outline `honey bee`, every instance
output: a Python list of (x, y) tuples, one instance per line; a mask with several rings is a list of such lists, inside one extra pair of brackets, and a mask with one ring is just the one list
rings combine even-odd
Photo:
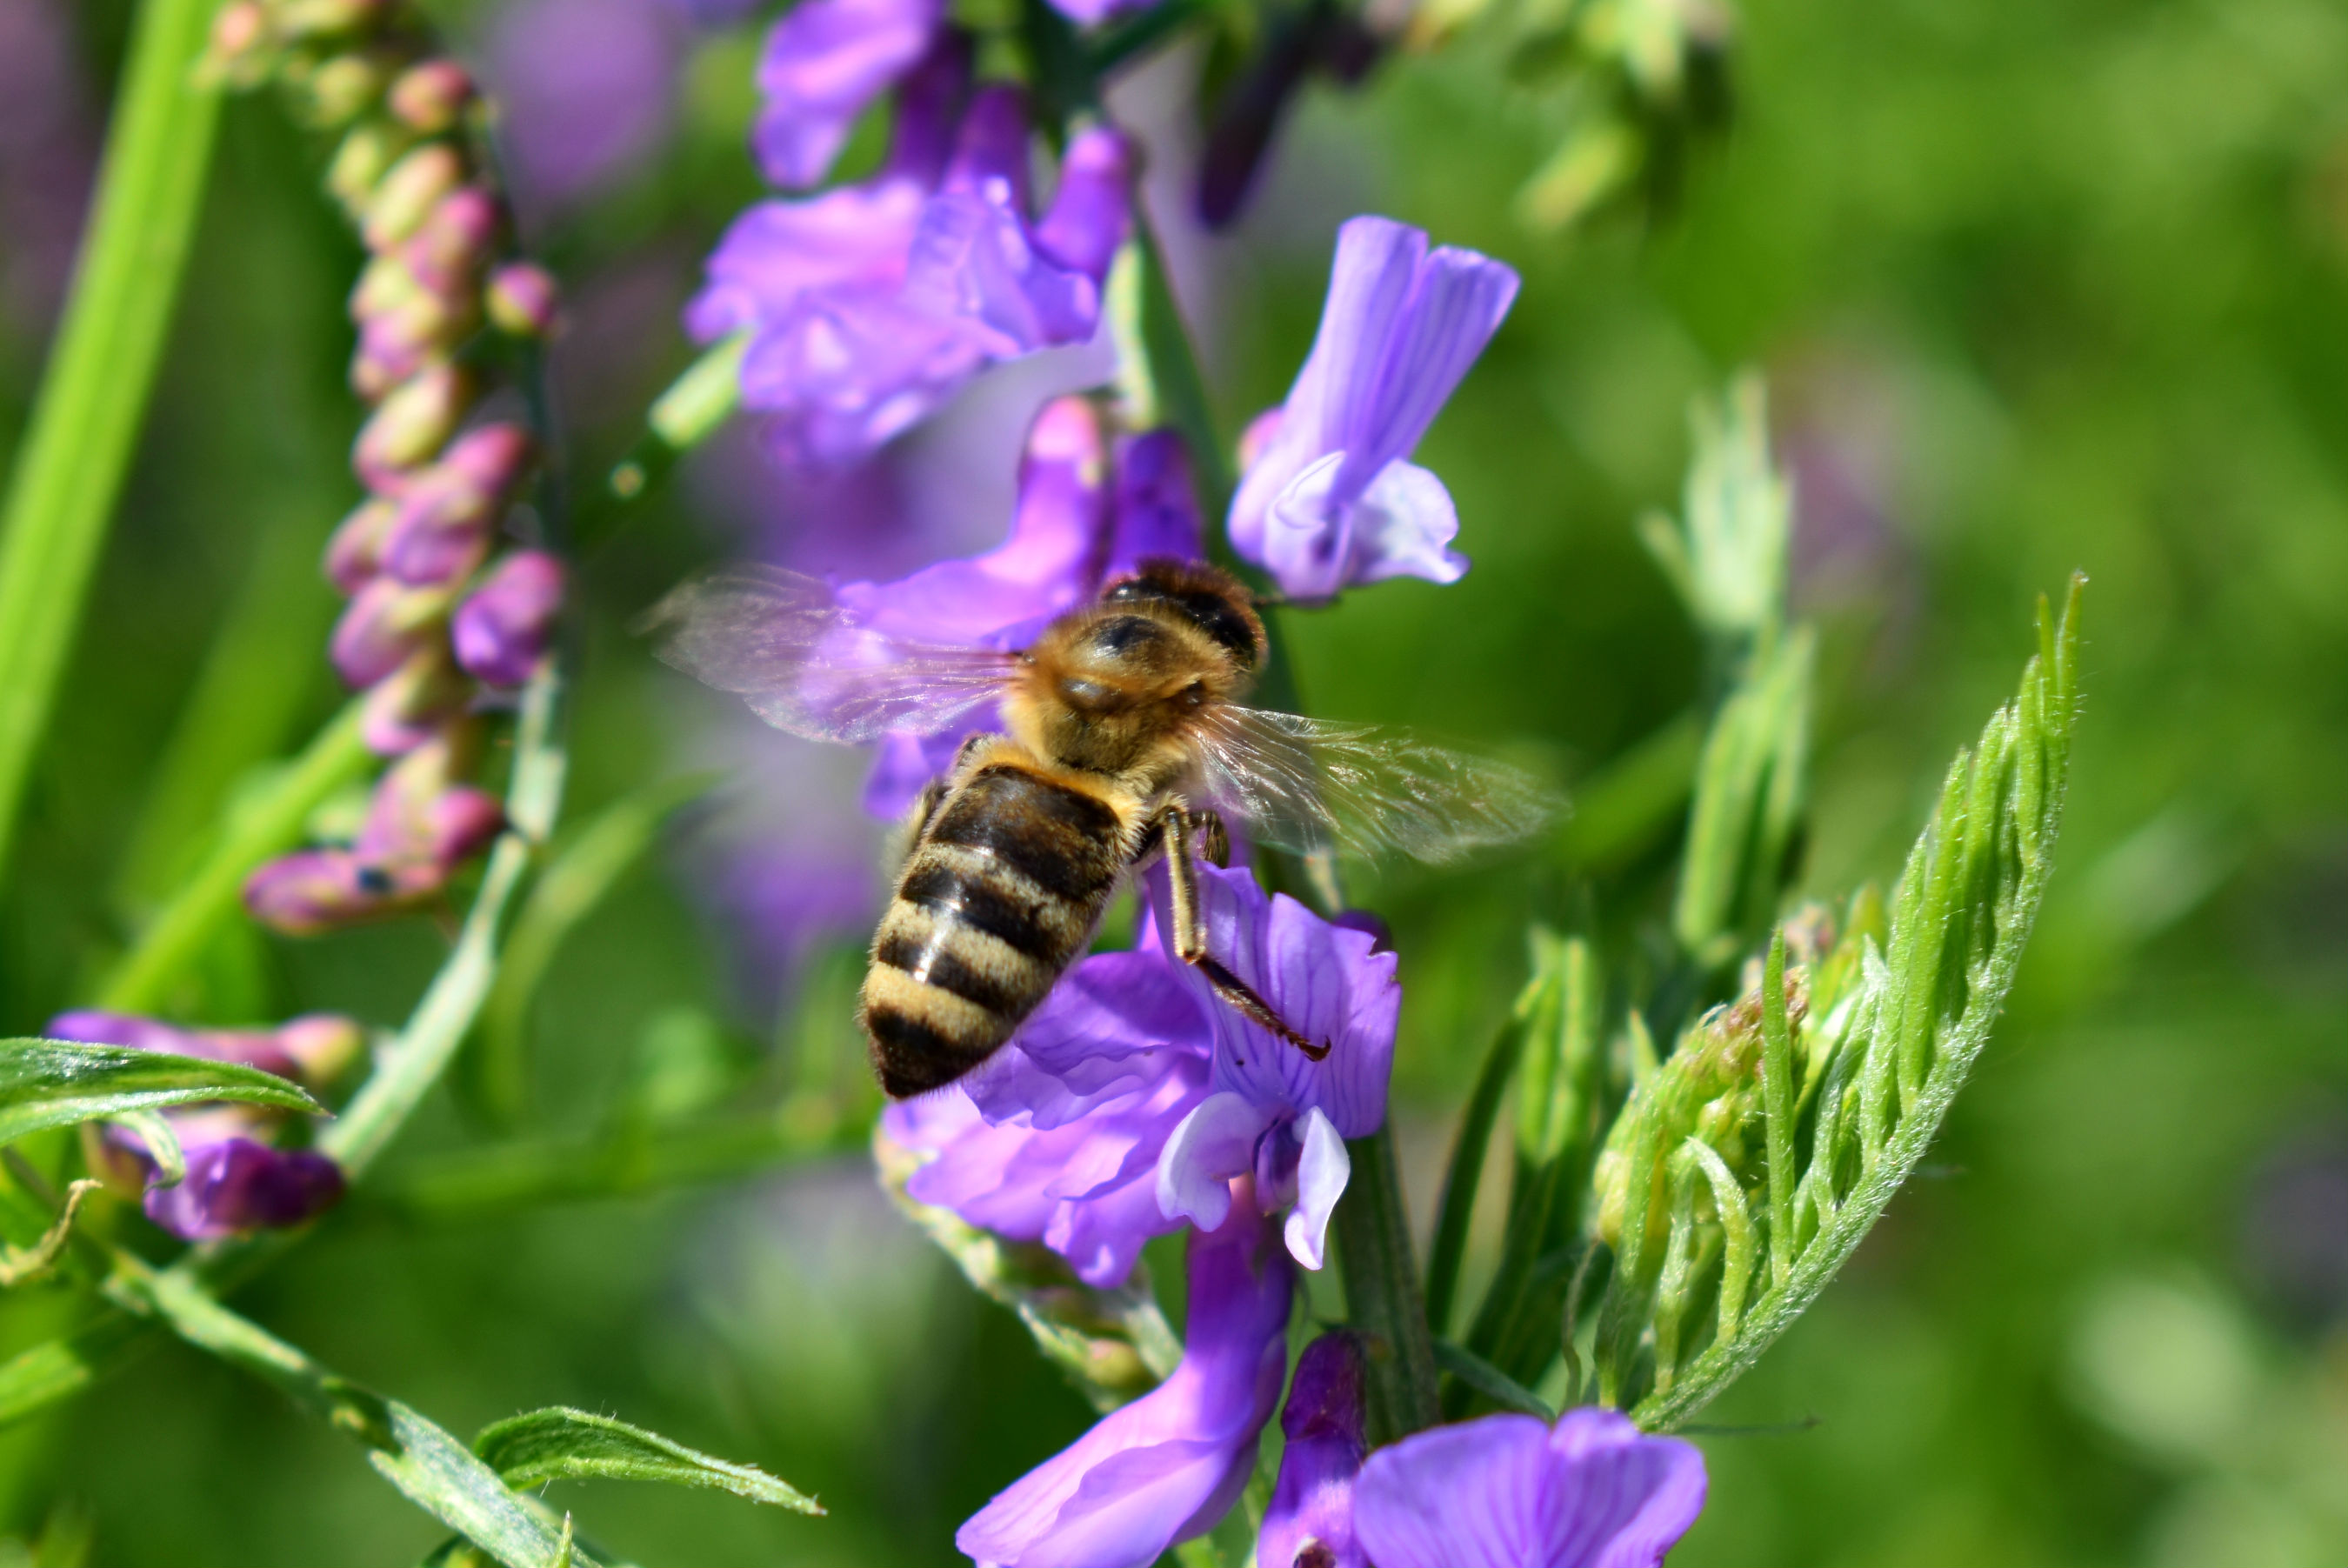
[(1247, 587), (1212, 566), (1157, 558), (1049, 624), (1022, 650), (930, 645), (883, 634), (839, 603), (818, 580), (768, 569), (729, 569), (679, 588), (645, 617), (664, 661), (718, 689), (740, 694), (767, 722), (802, 738), (859, 743), (900, 728), (935, 733), (994, 700), (1003, 732), (975, 734), (914, 807), (893, 894), (873, 941), (859, 1012), (882, 1088), (901, 1099), (954, 1081), (996, 1051), (1088, 945), (1124, 878), (1161, 856), (1169, 869), (1173, 945), (1229, 1005), (1315, 1060), (1329, 1049), (1290, 1027), (1269, 1003), (1206, 948), (1194, 859), (1227, 860), (1229, 812), (1256, 842), (1304, 853), (1403, 851), (1436, 861), (1533, 832), (1553, 809), (1544, 789), (1519, 771), (1370, 727), (1325, 723), (1243, 702), (1267, 654), (1266, 631)]

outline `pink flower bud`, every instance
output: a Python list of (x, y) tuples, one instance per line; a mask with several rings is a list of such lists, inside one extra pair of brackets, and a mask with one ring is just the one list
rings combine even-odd
[(300, 1016), (283, 1024), (273, 1033), (278, 1047), (295, 1067), (295, 1079), (314, 1089), (328, 1087), (339, 1079), (366, 1054), (366, 1033), (355, 1020), (340, 1015), (319, 1013)]
[(324, 184), (355, 222), (363, 216), (370, 197), (413, 139), (403, 126), (371, 119), (361, 122), (345, 135), (329, 166)]
[(330, 640), (330, 657), (345, 683), (355, 690), (369, 687), (391, 676), (422, 648), (438, 638), (440, 618), (450, 601), (446, 590), (413, 588), (388, 577), (379, 576), (362, 585), (339, 619)]
[(535, 456), (535, 442), (527, 428), (516, 423), (501, 421), (484, 424), (468, 431), (452, 442), (443, 459), (444, 465), (469, 477), (484, 490), (501, 495), (510, 491)]
[(385, 537), (382, 567), (395, 580), (416, 586), (454, 586), (471, 575), (489, 554), (494, 499), (469, 478), (441, 463), (425, 471), (401, 493), (396, 519)]
[(411, 67), (394, 83), (387, 97), (390, 109), (398, 119), (424, 134), (437, 134), (453, 127), (473, 98), (474, 88), (470, 76), (454, 61), (443, 58), (428, 60)]
[(538, 665), (561, 604), (565, 577), (560, 562), (545, 552), (527, 551), (510, 555), (498, 566), (480, 588), (460, 604), (450, 624), (456, 660), (469, 673), (491, 686), (510, 687), (524, 685)]
[(371, 879), (363, 877), (359, 859), (345, 848), (303, 850), (263, 864), (248, 879), (242, 893), (247, 910), (257, 921), (286, 935), (316, 935), (377, 918), (391, 911), (385, 901), (389, 881), (378, 872)]
[(448, 358), (477, 326), (478, 311), (470, 290), (438, 292), (420, 289), (392, 309), (372, 315), (361, 323), (358, 352), (353, 363), (352, 382), (361, 396), (385, 396), (392, 387), (416, 376), (434, 361)]
[(353, 511), (338, 527), (329, 542), (324, 562), (324, 573), (336, 589), (346, 596), (356, 593), (380, 570), (382, 548), (399, 509), (387, 498), (371, 497)]
[(556, 327), (560, 289), (551, 273), (532, 263), (516, 262), (499, 267), (491, 275), (485, 298), (490, 321), (500, 330), (513, 336), (546, 338)]
[(494, 197), (479, 185), (466, 185), (443, 195), (397, 251), (411, 273), (427, 287), (445, 292), (469, 288), (483, 263), (499, 225), (500, 210)]
[(237, 0), (215, 15), (206, 52), (199, 65), (200, 80), (208, 83), (223, 82), (250, 87), (267, 74), (275, 40), (266, 8), (256, 0)]
[(396, 490), (408, 473), (432, 457), (447, 441), (471, 394), (469, 377), (454, 365), (433, 364), (391, 391), (363, 428), (354, 450), (354, 465), (360, 478), (374, 490)]
[(414, 233), (437, 204), (463, 181), (465, 170), (458, 151), (447, 143), (433, 140), (406, 154), (386, 172), (366, 201), (366, 214), (361, 226), (363, 241), (369, 250), (381, 253)]
[(360, 717), (361, 738), (369, 749), (385, 756), (402, 756), (427, 743), (448, 722), (463, 712), (471, 695), (448, 655), (445, 645), (436, 638), (413, 655), (396, 670), (372, 686), (366, 696)]

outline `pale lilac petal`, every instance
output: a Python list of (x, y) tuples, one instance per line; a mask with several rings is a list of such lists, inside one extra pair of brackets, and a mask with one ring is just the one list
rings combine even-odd
[(1176, 1541), (1210, 1529), (1237, 1497), (1253, 1466), (1258, 1439), (1280, 1396), (1294, 1275), (1251, 1202), (1226, 1199), (1230, 1220), (1214, 1232), (1193, 1233), (1188, 1253), (1189, 1314), (1183, 1361), (1159, 1388), (1104, 1418), (1076, 1443), (1007, 1489), (962, 1527), (957, 1547), (978, 1563), (1009, 1568), (1145, 1568)]
[[(1281, 1420), (1286, 1442), (1276, 1483), (1262, 1519), (1256, 1548), (1256, 1568), (1370, 1568), (1354, 1535), (1353, 1486), (1365, 1457), (1364, 1364), (1360, 1342), (1349, 1331), (1338, 1330), (1316, 1338), (1299, 1357)], [(1319, 1553), (1300, 1563), (1308, 1548), (1316, 1546)]]
[(1694, 1522), (1705, 1501), (1708, 1480), (1700, 1451), (1684, 1440), (1644, 1436), (1620, 1412), (1584, 1408), (1567, 1412), (1549, 1439), (1552, 1456), (1550, 1563), (1556, 1568), (1659, 1568), (1664, 1556)]
[(849, 284), (894, 286), (901, 281), (907, 255), (927, 199), (925, 187), (911, 180), (891, 180), (842, 188), (803, 201), (768, 201), (750, 208), (734, 222), (707, 262), (707, 283), (686, 309), (686, 327), (697, 341), (709, 342), (740, 330), (775, 324), (810, 291)]
[(1317, 1107), (1307, 1111), (1302, 1121), (1302, 1151), (1297, 1178), (1298, 1191), (1296, 1206), (1286, 1218), (1283, 1233), (1288, 1251), (1303, 1267), (1316, 1271), (1324, 1264), (1326, 1228), (1350, 1178), (1350, 1158), (1344, 1140), (1325, 1114)]
[(757, 88), (765, 101), (754, 131), (754, 144), (762, 168), (771, 182), (789, 189), (810, 186), (822, 181), (865, 107), (922, 57), (943, 17), (940, 0), (803, 0), (771, 30), (757, 70)]
[(1353, 415), (1344, 440), (1350, 459), (1365, 482), (1391, 462), (1409, 456), (1504, 319), (1518, 292), (1519, 279), (1513, 269), (1474, 252), (1447, 245), (1428, 253), (1420, 270), (1403, 330), (1385, 348), (1376, 395), (1370, 407)]
[(1392, 397), (1390, 356), (1398, 340), (1407, 334), (1428, 242), (1423, 232), (1382, 217), (1357, 217), (1340, 228), (1328, 296), (1315, 342), (1289, 400), (1289, 423), (1280, 438), (1287, 443), (1311, 439), (1321, 451), (1348, 452), (1368, 446)]
[(1551, 1460), (1547, 1426), (1533, 1417), (1509, 1414), (1422, 1431), (1369, 1455), (1355, 1483), (1354, 1522), (1358, 1541), (1376, 1568), (1564, 1568), (1545, 1553), (1550, 1544), (1548, 1505)]
[(1231, 1207), (1230, 1180), (1252, 1171), (1256, 1143), (1269, 1123), (1267, 1116), (1241, 1094), (1214, 1093), (1190, 1111), (1167, 1141), (1157, 1172), (1157, 1193), (1161, 1211), (1170, 1218), (1187, 1218), (1208, 1231), (1220, 1227)]
[(1377, 951), (1374, 934), (1333, 924), (1282, 893), (1267, 899), (1248, 871), (1199, 866), (1200, 914), (1210, 952), (1271, 1004), (1295, 1031), (1331, 1049), (1319, 1063), (1254, 1024), (1221, 1000), (1190, 965), (1177, 964), (1177, 971), (1201, 998), (1217, 1037), (1215, 1079), (1218, 1089), (1236, 1091), (1268, 1114), (1293, 1117), (1318, 1107), (1344, 1138), (1364, 1137), (1382, 1126), (1400, 1001), (1396, 955)]
[(1303, 469), (1271, 500), (1261, 533), (1257, 558), (1291, 597), (1310, 601), (1332, 598), (1352, 581), (1356, 556), (1353, 531), (1354, 508), (1334, 503), (1332, 491), (1345, 458), (1342, 451), (1331, 451)]
[(1149, 7), (1160, 0), (1051, 0), (1054, 8), (1080, 26), (1091, 26), (1112, 15)]
[(1468, 558), (1448, 547), (1459, 529), (1456, 506), (1442, 481), (1428, 469), (1399, 460), (1388, 464), (1350, 510), (1350, 547), (1357, 562), (1353, 581), (1367, 583), (1406, 575), (1446, 584), (1458, 581), (1469, 567)]
[(1066, 145), (1052, 204), (1035, 232), (1038, 247), (1059, 265), (1100, 283), (1106, 276), (1115, 255), (1130, 232), (1133, 150), (1127, 137), (1107, 127), (1091, 126), (1076, 133)]

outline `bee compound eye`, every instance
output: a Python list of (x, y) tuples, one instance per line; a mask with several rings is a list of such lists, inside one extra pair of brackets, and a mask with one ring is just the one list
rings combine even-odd
[(1100, 683), (1081, 677), (1068, 676), (1059, 681), (1059, 692), (1064, 700), (1079, 708), (1097, 708), (1107, 705), (1113, 695), (1108, 687)]
[(1180, 693), (1180, 700), (1187, 708), (1195, 709), (1201, 706), (1207, 697), (1203, 682), (1194, 681)]

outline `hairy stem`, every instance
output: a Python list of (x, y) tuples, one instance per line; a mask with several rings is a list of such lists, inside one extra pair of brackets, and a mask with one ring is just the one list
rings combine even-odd
[(42, 739), (156, 372), (199, 211), (219, 111), (219, 94), (191, 80), (217, 0), (146, 0), (139, 9), (76, 278), (0, 516), (0, 872), (5, 872), (24, 789)]

